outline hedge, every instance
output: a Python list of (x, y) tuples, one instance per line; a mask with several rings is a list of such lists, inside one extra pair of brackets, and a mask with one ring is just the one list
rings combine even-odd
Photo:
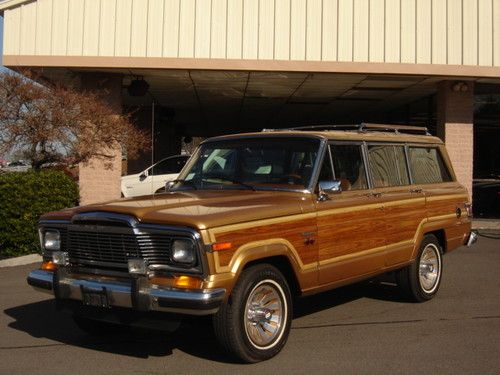
[(79, 197), (78, 186), (73, 180), (62, 172), (46, 170), (39, 172), (34, 171), (14, 173), (0, 173), (0, 258), (10, 257), (40, 252), (37, 225), (40, 216), (47, 212), (77, 205)]

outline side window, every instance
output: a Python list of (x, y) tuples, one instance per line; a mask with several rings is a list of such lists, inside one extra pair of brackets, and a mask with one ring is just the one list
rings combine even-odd
[(437, 148), (431, 147), (409, 147), (409, 153), (410, 165), (414, 182), (417, 184), (423, 184), (447, 182), (452, 181), (451, 176), (445, 165)]
[(164, 160), (163, 160), (158, 163), (150, 169), (149, 175), (157, 175), (170, 174), (179, 173), (182, 168), (186, 162), (186, 158), (169, 158)]
[(326, 152), (323, 160), (318, 179), (318, 182), (323, 181), (330, 181), (334, 180), (332, 167), (329, 153), (327, 152)]
[(401, 146), (377, 145), (370, 145), (368, 148), (369, 162), (375, 188), (408, 185), (409, 181), (404, 152), (404, 148)]
[(332, 145), (331, 148), (335, 178), (335, 179), (340, 180), (342, 184), (343, 190), (356, 190), (367, 189), (368, 187), (366, 176), (366, 169), (363, 160), (361, 145)]

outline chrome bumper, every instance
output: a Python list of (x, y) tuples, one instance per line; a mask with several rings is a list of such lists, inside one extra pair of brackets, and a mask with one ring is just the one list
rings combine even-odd
[(217, 312), (225, 296), (225, 289), (189, 290), (152, 286), (139, 279), (135, 279), (124, 281), (106, 280), (97, 278), (87, 279), (75, 279), (60, 270), (55, 272), (42, 270), (36, 270), (28, 274), (27, 283), (38, 290), (52, 294), (58, 299), (67, 300), (75, 300), (84, 302), (84, 291), (100, 293), (105, 293), (107, 302), (110, 306), (128, 308), (140, 311), (156, 311), (194, 315), (207, 315)]
[(477, 232), (471, 231), (468, 237), (466, 244), (467, 247), (471, 247), (474, 243), (475, 244), (478, 238)]

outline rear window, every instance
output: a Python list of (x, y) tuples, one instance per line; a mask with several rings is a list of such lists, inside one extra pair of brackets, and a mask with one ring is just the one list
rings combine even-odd
[(447, 182), (452, 181), (451, 175), (443, 161), (442, 157), (438, 149), (434, 147), (419, 147), (411, 146), (409, 149), (410, 166), (414, 183), (419, 184), (425, 184)]

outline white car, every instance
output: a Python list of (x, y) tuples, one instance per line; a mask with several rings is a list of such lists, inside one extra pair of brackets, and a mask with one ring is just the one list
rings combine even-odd
[(163, 159), (140, 173), (124, 176), (121, 179), (121, 190), (124, 197), (131, 197), (154, 194), (157, 190), (163, 188), (168, 181), (175, 180), (189, 158), (189, 155), (176, 155)]

